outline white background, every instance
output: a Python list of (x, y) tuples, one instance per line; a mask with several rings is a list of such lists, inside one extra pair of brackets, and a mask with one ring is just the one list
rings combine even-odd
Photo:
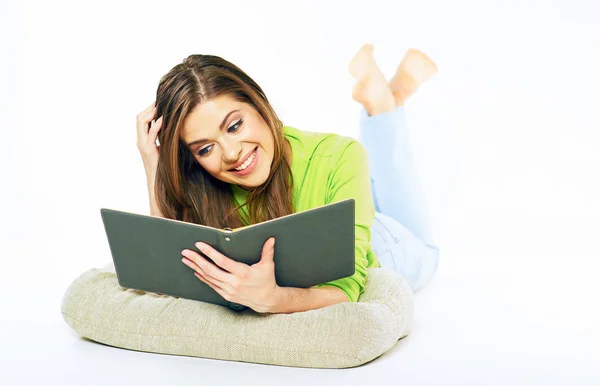
[[(433, 218), (434, 236), (442, 252), (439, 270), (429, 293), (448, 291), (440, 283), (465, 289), (445, 304), (429, 302), (430, 319), (420, 318), (423, 337), (438, 335), (466, 356), (460, 365), (491, 366), (518, 354), (520, 359), (503, 374), (529, 374), (520, 378), (547, 382), (591, 381), (594, 349), (600, 343), (597, 280), (600, 254), (597, 242), (600, 234), (599, 132), (600, 4), (591, 0), (561, 1), (506, 0), (497, 2), (468, 0), (370, 1), (224, 1), (106, 1), (97, 3), (70, 1), (3, 1), (0, 6), (0, 35), (2, 40), (0, 133), (3, 145), (0, 154), (0, 249), (4, 267), (0, 272), (0, 304), (5, 322), (3, 341), (15, 344), (0, 350), (0, 374), (9, 357), (25, 366), (24, 357), (36, 363), (33, 346), (17, 344), (28, 336), (41, 336), (49, 322), (62, 340), (75, 340), (59, 311), (63, 291), (79, 273), (112, 261), (99, 211), (103, 207), (149, 214), (145, 173), (136, 145), (135, 116), (153, 102), (160, 77), (190, 54), (214, 54), (241, 66), (264, 90), (284, 124), (311, 131), (333, 132), (357, 137), (360, 106), (350, 97), (354, 81), (348, 71), (348, 62), (364, 42), (375, 45), (374, 57), (389, 80), (408, 47), (424, 51), (440, 69), (406, 104), (408, 128), (417, 167)], [(436, 371), (458, 355), (448, 347), (435, 366), (424, 359), (410, 368), (425, 371), (435, 385)], [(460, 327), (460, 339), (436, 328), (445, 319)], [(482, 342), (481, 350), (459, 350), (464, 339)], [(503, 349), (491, 347), (516, 334), (522, 334)], [(442, 350), (433, 344), (424, 358)], [(388, 367), (391, 373), (407, 360), (396, 358), (398, 365)], [(412, 353), (398, 350), (394, 354), (415, 358)], [(415, 339), (411, 345), (417, 350), (424, 345)], [(31, 345), (40, 345), (40, 339), (30, 338)]]

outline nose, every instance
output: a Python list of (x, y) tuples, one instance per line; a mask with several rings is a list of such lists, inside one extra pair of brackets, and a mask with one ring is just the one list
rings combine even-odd
[(223, 152), (223, 157), (225, 162), (229, 164), (232, 164), (239, 160), (239, 158), (242, 156), (241, 151), (242, 153), (242, 148), (241, 143), (236, 143), (232, 145), (228, 145)]

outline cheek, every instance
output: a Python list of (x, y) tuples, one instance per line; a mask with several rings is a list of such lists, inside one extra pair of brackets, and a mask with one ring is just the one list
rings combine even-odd
[(217, 157), (208, 157), (208, 159), (206, 159), (202, 160), (201, 165), (208, 172), (213, 175), (216, 175), (221, 173), (221, 165), (218, 160)]

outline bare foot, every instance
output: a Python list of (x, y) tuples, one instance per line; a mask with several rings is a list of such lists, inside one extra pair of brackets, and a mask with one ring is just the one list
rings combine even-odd
[(354, 86), (352, 94), (353, 99), (362, 104), (371, 116), (384, 112), (393, 111), (395, 107), (395, 100), (392, 91), (383, 74), (377, 66), (372, 54), (374, 47), (370, 44), (364, 44), (354, 56), (349, 65), (349, 70), (353, 77), (357, 80), (357, 84)]
[(437, 67), (429, 57), (420, 51), (412, 48), (407, 50), (403, 59), (397, 69), (395, 74), (390, 81), (390, 86), (394, 96), (397, 105), (403, 105), (409, 97), (415, 93), (421, 84), (434, 75), (438, 71)]

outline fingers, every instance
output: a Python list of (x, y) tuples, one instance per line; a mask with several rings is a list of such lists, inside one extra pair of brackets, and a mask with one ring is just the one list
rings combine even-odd
[[(148, 130), (148, 125), (155, 117), (157, 108), (153, 101), (153, 103), (140, 113), (136, 117), (136, 125), (137, 129), (138, 137), (140, 141), (145, 143), (147, 139), (149, 131)], [(162, 123), (162, 115), (160, 118)]]
[(194, 275), (209, 286), (225, 299), (225, 300), (230, 301), (231, 299), (229, 295), (226, 291), (223, 290), (223, 288), (213, 282), (214, 278), (212, 280), (205, 276), (194, 271)]
[(194, 274), (208, 284), (211, 284), (217, 287), (224, 292), (230, 291), (232, 292), (239, 287), (237, 285), (233, 286), (229, 280), (236, 281), (235, 277), (228, 273), (234, 279), (219, 275), (226, 272), (220, 270), (220, 268), (216, 267), (211, 263), (207, 261), (197, 253), (193, 252), (188, 255), (188, 259), (183, 259), (183, 262), (195, 271)]
[(257, 264), (261, 263), (265, 264), (266, 263), (273, 262), (274, 258), (274, 252), (275, 238), (271, 237), (264, 243), (261, 257), (261, 261)]
[[(186, 254), (183, 255), (187, 257), (188, 261), (182, 261), (196, 271), (203, 273), (208, 276), (223, 283), (231, 283), (236, 280), (234, 275), (216, 266), (205, 259), (199, 254), (194, 251), (186, 250)], [(207, 256), (212, 258), (208, 253)]]
[(223, 290), (225, 290), (225, 288), (231, 288), (228, 284), (209, 275), (203, 270), (196, 267), (194, 268), (194, 273), (197, 277), (202, 278), (204, 282), (205, 281), (214, 285)]
[(218, 266), (229, 272), (233, 275), (243, 277), (245, 274), (248, 267), (246, 264), (243, 264), (229, 258), (213, 248), (209, 245), (204, 243), (199, 242), (194, 244), (205, 254)]
[(156, 109), (154, 101), (153, 103), (136, 116), (136, 124), (138, 131), (138, 135), (142, 138), (144, 137), (147, 131), (147, 124), (153, 119)]
[(162, 116), (157, 120), (153, 122), (152, 121), (151, 127), (148, 133), (148, 141), (155, 143), (158, 135), (158, 131), (161, 129), (162, 125), (163, 116)]

